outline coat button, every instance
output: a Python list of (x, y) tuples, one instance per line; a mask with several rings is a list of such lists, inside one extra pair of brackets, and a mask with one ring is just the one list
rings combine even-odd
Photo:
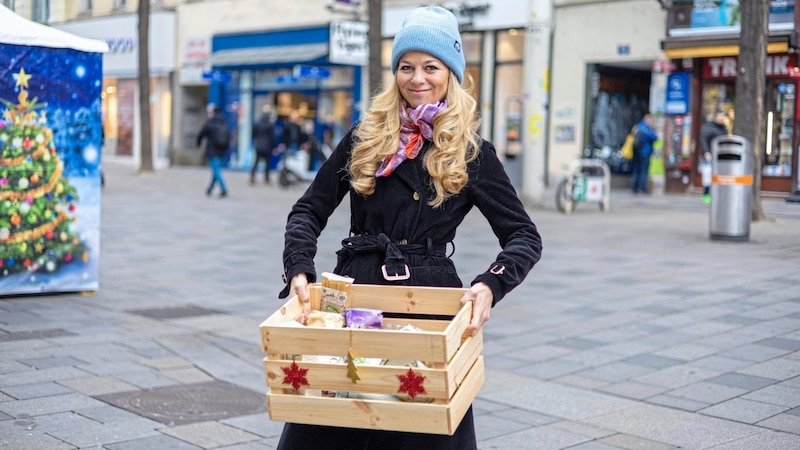
[(413, 198), (415, 201), (419, 201), (420, 197), (418, 193), (416, 192), (413, 193)]

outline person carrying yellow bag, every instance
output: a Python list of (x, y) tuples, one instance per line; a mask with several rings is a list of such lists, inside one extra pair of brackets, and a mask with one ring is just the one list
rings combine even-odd
[(627, 136), (621, 148), (621, 153), (623, 158), (627, 160), (632, 160), (634, 155), (634, 151), (635, 129), (635, 126)]

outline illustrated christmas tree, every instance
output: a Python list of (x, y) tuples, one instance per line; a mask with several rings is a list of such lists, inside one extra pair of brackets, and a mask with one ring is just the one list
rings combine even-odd
[(0, 278), (21, 272), (42, 270), (53, 273), (65, 264), (75, 261), (89, 259), (85, 244), (77, 237), (72, 225), (76, 219), (75, 212), (78, 199), (77, 191), (63, 174), (64, 169), (53, 142), (53, 131), (48, 128), (44, 108), (46, 104), (37, 102), (37, 98), (28, 99), (28, 82), (31, 77), (23, 68), (12, 76), (16, 82), (15, 89), (19, 92), (16, 103), (2, 99), (3, 108), (0, 120)]

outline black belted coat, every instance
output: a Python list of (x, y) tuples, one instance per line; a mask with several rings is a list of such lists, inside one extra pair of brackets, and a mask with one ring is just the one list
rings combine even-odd
[[(474, 205), (486, 217), (502, 249), (493, 260), (487, 256), (486, 271), (475, 276), (471, 283), (484, 282), (492, 289), (494, 305), (522, 281), (540, 257), (542, 246), (540, 236), (509, 180), (492, 144), (482, 141), (479, 157), (468, 166), (469, 182), (462, 191), (436, 209), (427, 203), (434, 195), (423, 163), (425, 147), (415, 159), (403, 161), (390, 176), (377, 178), (374, 195), (364, 196), (350, 189), (347, 167), (353, 145), (353, 131), (346, 135), (320, 170), (312, 184), (290, 211), (285, 235), (284, 274), (288, 282), (297, 273), (306, 273), (310, 283), (317, 279), (313, 261), (317, 248), (317, 239), (332, 213), (346, 195), (350, 195), (351, 218), (350, 235), (344, 239), (334, 272), (353, 277), (356, 283), (454, 287), (463, 287), (453, 263), (446, 254), (456, 234), (456, 229)], [(374, 448), (421, 449), (467, 449), (476, 448), (471, 408), (454, 436), (357, 430), (292, 424), (286, 424), (279, 449), (325, 448), (360, 449)], [(289, 293), (285, 288), (282, 297)]]

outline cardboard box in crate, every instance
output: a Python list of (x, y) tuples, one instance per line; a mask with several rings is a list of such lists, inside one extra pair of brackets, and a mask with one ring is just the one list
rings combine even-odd
[[(446, 288), (364, 285), (352, 285), (350, 307), (379, 309), (385, 313), (448, 316), (451, 320), (440, 320), (384, 317), (384, 327), (412, 324), (424, 331), (302, 327), (291, 321), (302, 313), (302, 304), (294, 296), (260, 325), (262, 346), (267, 356), (264, 360), (265, 377), (271, 391), (266, 395), (271, 420), (295, 423), (453, 435), (484, 381), (481, 331), (471, 337), (466, 331), (471, 316), (472, 302), (462, 306), (458, 303), (465, 290)], [(423, 361), (425, 368), (402, 365), (357, 365), (355, 377), (345, 363), (316, 362), (304, 360), (303, 356), (322, 355), (346, 357), (348, 353), (355, 358), (379, 358), (393, 364), (408, 361)], [(340, 398), (306, 395), (307, 391), (349, 392), (369, 398)], [(319, 284), (312, 284), (310, 288), (311, 308), (320, 310), (321, 288)]]

